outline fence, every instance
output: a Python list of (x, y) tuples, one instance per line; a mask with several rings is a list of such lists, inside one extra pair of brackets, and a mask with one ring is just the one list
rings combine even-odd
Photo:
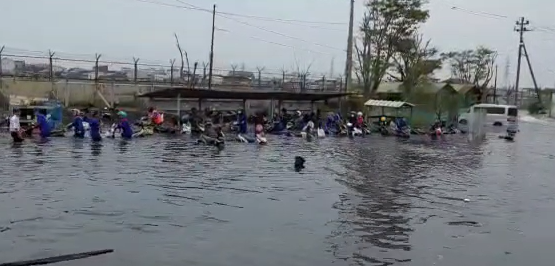
[[(183, 66), (177, 60), (169, 60), (165, 63), (150, 61), (132, 57), (115, 60), (108, 60), (100, 54), (92, 55), (80, 55), (49, 51), (48, 53), (37, 51), (32, 51), (5, 47), (0, 49), (0, 77), (38, 81), (76, 80), (94, 82), (112, 82), (138, 84), (162, 84), (170, 86), (185, 86), (208, 87), (209, 81), (210, 66), (207, 62), (190, 63), (184, 62)], [(308, 74), (301, 71), (269, 70), (259, 67), (255, 70), (249, 71), (244, 65), (239, 68), (235, 65), (230, 65), (231, 69), (213, 67), (211, 83), (212, 87), (278, 90), (295, 91), (336, 91), (341, 90), (341, 78), (328, 78), (324, 75)]]

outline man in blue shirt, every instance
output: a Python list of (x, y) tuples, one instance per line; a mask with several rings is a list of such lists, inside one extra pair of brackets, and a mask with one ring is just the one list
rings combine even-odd
[(121, 130), (121, 137), (125, 139), (132, 139), (134, 133), (130, 123), (129, 122), (127, 118), (127, 113), (119, 110), (118, 115), (120, 119), (120, 120), (116, 128)]
[(49, 125), (48, 120), (46, 117), (46, 110), (42, 109), (38, 109), (35, 111), (36, 119), (36, 125), (40, 130), (40, 137), (44, 139), (50, 137), (51, 132), (50, 123)]
[(80, 111), (78, 110), (74, 110), (74, 117), (73, 121), (67, 128), (68, 130), (72, 128), (74, 129), (74, 137), (80, 138), (84, 138), (85, 134), (85, 130), (83, 124), (83, 117)]
[(84, 116), (83, 121), (89, 123), (90, 129), (90, 135), (92, 140), (95, 141), (101, 141), (102, 139), (101, 133), (100, 130), (100, 121), (98, 117), (99, 115), (97, 111), (94, 111), (89, 119), (89, 117), (85, 117)]

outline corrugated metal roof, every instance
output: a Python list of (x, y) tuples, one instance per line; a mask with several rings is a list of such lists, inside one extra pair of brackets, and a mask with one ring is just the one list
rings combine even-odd
[(414, 105), (410, 103), (406, 102), (398, 101), (375, 100), (371, 100), (373, 99), (369, 100), (364, 104), (365, 106), (378, 107), (396, 108), (407, 107), (413, 107)]

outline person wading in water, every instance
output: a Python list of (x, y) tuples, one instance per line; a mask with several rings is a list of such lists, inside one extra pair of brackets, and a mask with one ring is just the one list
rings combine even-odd
[(18, 109), (14, 109), (13, 112), (13, 116), (10, 118), (9, 123), (9, 127), (10, 133), (13, 139), (14, 143), (20, 143), (24, 141), (22, 134), (19, 117), (20, 113)]

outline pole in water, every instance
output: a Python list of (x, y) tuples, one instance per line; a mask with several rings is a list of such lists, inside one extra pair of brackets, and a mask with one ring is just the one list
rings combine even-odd
[(67, 261), (82, 259), (90, 257), (95, 256), (111, 253), (115, 251), (112, 249), (106, 249), (104, 250), (93, 251), (87, 252), (79, 253), (64, 255), (40, 259), (24, 261), (5, 263), (0, 264), (0, 266), (26, 266), (39, 265), (43, 265), (62, 262)]

